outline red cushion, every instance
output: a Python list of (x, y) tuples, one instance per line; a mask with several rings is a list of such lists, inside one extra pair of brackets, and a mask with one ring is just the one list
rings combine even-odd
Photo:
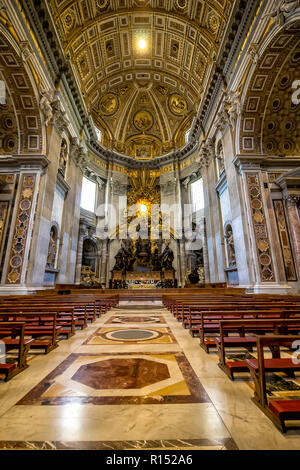
[(230, 369), (244, 369), (241, 371), (247, 371), (247, 366), (245, 362), (246, 361), (228, 361), (227, 363), (226, 361), (226, 366)]
[(0, 363), (0, 370), (6, 370), (10, 369), (12, 370), (16, 368), (16, 364), (15, 363), (11, 363), (5, 364)]
[[(265, 359), (264, 361), (265, 369), (279, 369), (277, 370), (284, 369), (299, 369), (300, 371), (300, 364), (297, 365), (292, 362), (291, 358), (279, 358), (277, 359)], [(246, 363), (252, 368), (257, 369), (258, 367), (258, 363), (257, 359), (252, 358), (254, 359), (246, 359)]]
[(269, 408), (275, 415), (280, 416), (281, 414), (288, 413), (297, 413), (299, 418), (300, 412), (300, 400), (280, 400), (276, 401), (270, 401), (269, 404)]

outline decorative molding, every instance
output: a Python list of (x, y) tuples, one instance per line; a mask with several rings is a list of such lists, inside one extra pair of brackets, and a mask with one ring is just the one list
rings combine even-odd
[[(285, 213), (284, 209), (283, 200), (273, 200), (273, 203), (276, 220), (279, 235), (282, 254), (285, 268), (286, 278), (287, 281), (297, 281), (297, 277), (294, 263), (292, 251), (289, 234)], [(299, 200), (300, 202), (300, 195)]]
[(250, 172), (245, 175), (247, 184), (253, 230), (255, 239), (257, 258), (260, 272), (261, 282), (276, 282), (272, 256), (270, 239), (269, 238), (263, 202), (263, 198), (260, 184), (259, 175), (258, 173), (250, 173)]
[(11, 284), (21, 284), (21, 277), (24, 261), (26, 245), (29, 234), (29, 226), (31, 215), (35, 186), (37, 175), (35, 174), (22, 174), (20, 183), (21, 191), (18, 203), (18, 207), (15, 224), (13, 240), (10, 252), (8, 269), (6, 277), (6, 283)]

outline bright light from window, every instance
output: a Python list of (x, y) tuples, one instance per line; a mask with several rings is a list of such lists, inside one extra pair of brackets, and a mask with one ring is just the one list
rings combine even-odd
[(145, 49), (146, 47), (146, 41), (143, 39), (141, 39), (138, 44), (139, 48), (141, 49)]
[(198, 211), (204, 208), (204, 201), (203, 186), (203, 182), (202, 178), (201, 178), (196, 181), (192, 183), (191, 184), (191, 197), (192, 201), (193, 209), (194, 212)]
[(147, 206), (145, 204), (141, 204), (140, 206), (140, 210), (142, 213), (146, 213), (148, 210)]
[(102, 132), (97, 128), (95, 126), (95, 129), (98, 141), (99, 142), (101, 143)]
[(96, 189), (96, 183), (95, 183), (88, 179), (84, 177), (83, 180), (82, 186), (81, 201), (81, 208), (82, 208), (88, 211), (93, 212), (95, 211)]

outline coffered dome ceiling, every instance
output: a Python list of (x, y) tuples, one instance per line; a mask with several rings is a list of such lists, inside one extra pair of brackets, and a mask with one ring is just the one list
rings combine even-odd
[(196, 113), (214, 61), (219, 49), (234, 0), (75, 0), (50, 0), (50, 9), (66, 54), (70, 59), (75, 69), (88, 110), (91, 114), (95, 124), (103, 133), (102, 145), (135, 158), (150, 158), (164, 154), (184, 146), (185, 136)]

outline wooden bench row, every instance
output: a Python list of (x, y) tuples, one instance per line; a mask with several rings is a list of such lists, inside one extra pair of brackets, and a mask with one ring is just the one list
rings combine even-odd
[(26, 355), (30, 349), (42, 350), (47, 354), (58, 346), (58, 339), (62, 337), (67, 339), (74, 335), (77, 327), (82, 329), (86, 327), (89, 320), (93, 321), (117, 303), (117, 295), (110, 299), (108, 297), (92, 296), (69, 297), (66, 302), (61, 296), (40, 299), (35, 296), (25, 296), (21, 298), (17, 297), (0, 298), (0, 353), (3, 354), (3, 350), (8, 351), (15, 349), (22, 353), (22, 360), (15, 363), (7, 363), (0, 359), (0, 373), (3, 374), (6, 381), (27, 367), (26, 362)]

